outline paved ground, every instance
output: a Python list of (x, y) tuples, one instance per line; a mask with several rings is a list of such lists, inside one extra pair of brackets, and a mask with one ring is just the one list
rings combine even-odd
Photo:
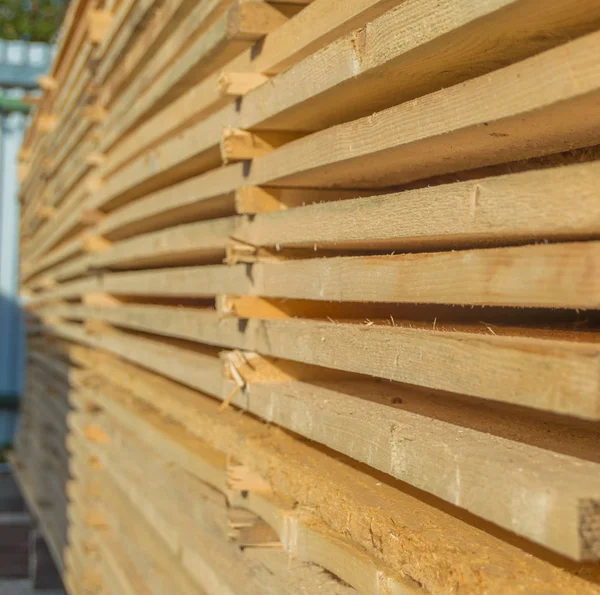
[[(17, 485), (5, 464), (0, 464), (0, 577), (31, 577), (31, 556), (35, 551), (37, 584), (47, 584), (55, 586), (60, 584), (50, 554), (41, 537), (35, 529), (33, 522), (27, 510)], [(25, 578), (0, 578), (0, 595), (66, 595), (62, 589), (42, 590), (34, 590), (32, 581)]]
[(63, 590), (34, 590), (30, 581), (25, 579), (26, 580), (0, 580), (0, 595), (65, 595)]

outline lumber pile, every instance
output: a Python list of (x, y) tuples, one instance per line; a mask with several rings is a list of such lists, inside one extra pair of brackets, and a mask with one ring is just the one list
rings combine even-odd
[(28, 318), (28, 384), (13, 467), (50, 541), (69, 593), (304, 593), (309, 594), (600, 593), (600, 4), (588, 0), (509, 0), (353, 0), (291, 0), (282, 3), (263, 0), (75, 0), (70, 6), (54, 63), (21, 153), (21, 282)]
[(58, 345), (33, 338), (29, 342), (29, 348), (25, 394), (20, 417), (20, 426), (15, 446), (19, 459), (13, 459), (13, 471), (29, 509), (38, 523), (58, 570), (63, 571), (63, 553), (67, 543), (67, 513), (68, 503), (66, 488), (69, 481), (69, 457), (65, 440), (69, 432), (67, 423), (70, 407), (67, 397), (68, 389), (69, 363), (61, 353)]

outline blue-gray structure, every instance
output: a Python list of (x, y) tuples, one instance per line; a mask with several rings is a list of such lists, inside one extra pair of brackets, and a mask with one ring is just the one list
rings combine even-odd
[(53, 51), (47, 44), (0, 40), (0, 445), (10, 441), (16, 420), (15, 409), (23, 389), (24, 351), (23, 328), (18, 298), (19, 203), (17, 199), (18, 185), (16, 174), (17, 155), (28, 121), (27, 115), (14, 108), (14, 102), (1, 101), (5, 99), (19, 99), (26, 93), (36, 89), (36, 78), (48, 71)]

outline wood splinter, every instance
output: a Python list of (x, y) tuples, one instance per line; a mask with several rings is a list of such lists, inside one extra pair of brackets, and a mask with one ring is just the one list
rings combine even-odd
[(247, 384), (239, 370), (240, 364), (240, 359), (242, 365), (247, 363), (242, 352), (235, 350), (225, 353), (223, 356), (225, 360), (225, 376), (229, 379), (234, 380), (236, 384), (234, 387), (223, 401), (219, 407), (219, 411), (223, 411), (228, 408), (237, 393), (245, 388)]
[[(264, 262), (276, 262), (287, 261), (297, 259), (308, 259), (315, 258), (316, 248), (311, 249), (297, 248), (282, 248), (278, 245), (265, 247), (261, 246), (256, 246), (235, 238), (230, 238), (226, 245), (225, 263), (231, 265), (243, 263), (248, 264), (252, 264)], [(322, 256), (328, 254), (326, 251), (320, 251), (319, 255)]]
[(257, 247), (248, 243), (230, 237), (226, 245), (226, 249), (225, 262), (231, 265), (241, 263), (251, 263), (256, 262), (258, 249)]

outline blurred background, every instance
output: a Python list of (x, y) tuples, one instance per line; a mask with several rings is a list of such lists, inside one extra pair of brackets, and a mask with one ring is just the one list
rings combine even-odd
[[(29, 113), (39, 94), (37, 78), (47, 72), (53, 56), (54, 44), (67, 4), (61, 0), (42, 0), (30, 2), (19, 0), (0, 0), (0, 595), (16, 595), (34, 592), (34, 588), (57, 587), (60, 583), (47, 549), (31, 520), (5, 461), (5, 455), (11, 444), (17, 422), (19, 401), (23, 388), (24, 346), (23, 331), (18, 294), (18, 243), (19, 217), (17, 155), (28, 125)], [(29, 580), (32, 562), (37, 566), (38, 580)]]
[(17, 154), (28, 123), (28, 115), (39, 93), (36, 80), (47, 72), (53, 55), (54, 42), (67, 5), (67, 1), (55, 0), (24, 1), (20, 0), (0, 0), (0, 7), (0, 462), (11, 442), (16, 423), (19, 398), (22, 392), (23, 349), (22, 328), (18, 303), (18, 227), (19, 209), (17, 198), (18, 183)]

